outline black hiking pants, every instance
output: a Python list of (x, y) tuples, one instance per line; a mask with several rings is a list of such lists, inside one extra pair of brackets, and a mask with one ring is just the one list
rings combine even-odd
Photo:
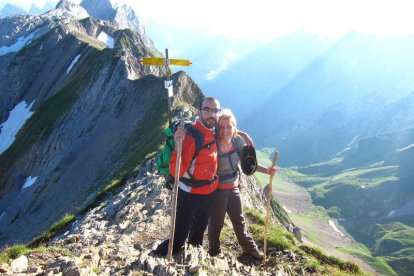
[[(182, 190), (179, 187), (178, 191), (176, 219), (173, 248), (173, 253), (178, 252), (183, 247), (187, 237), (189, 238), (188, 242), (192, 245), (202, 245), (204, 233), (207, 227), (214, 200), (216, 195), (216, 191), (208, 195), (191, 194)], [(158, 246), (154, 253), (158, 255), (167, 256), (169, 239), (167, 239)]]

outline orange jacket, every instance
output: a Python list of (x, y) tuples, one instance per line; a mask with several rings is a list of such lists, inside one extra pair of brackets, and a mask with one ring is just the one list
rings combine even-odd
[[(189, 135), (185, 135), (183, 142), (181, 160), (181, 165), (179, 177), (191, 178), (188, 175), (189, 171), (192, 175), (194, 180), (208, 180), (217, 177), (212, 183), (197, 187), (191, 187), (180, 181), (179, 187), (184, 191), (194, 194), (209, 194), (215, 191), (218, 185), (217, 169), (218, 165), (217, 148), (217, 144), (213, 143), (207, 148), (202, 148), (192, 163), (195, 150), (195, 139)], [(198, 130), (203, 133), (204, 137), (203, 145), (209, 144), (215, 140), (215, 136), (213, 131), (207, 128), (198, 120), (193, 125)], [(170, 171), (173, 176), (175, 176), (176, 159), (177, 155), (176, 150), (174, 150), (170, 162)]]

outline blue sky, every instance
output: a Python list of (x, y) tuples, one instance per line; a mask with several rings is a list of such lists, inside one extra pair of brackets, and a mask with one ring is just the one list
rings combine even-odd
[[(414, 17), (411, 13), (414, 2), (406, 0), (394, 0), (390, 1), (380, 0), (312, 0), (257, 0), (253, 1), (235, 0), (210, 0), (202, 3), (192, 0), (138, 0), (132, 1), (116, 0), (133, 6), (145, 23), (149, 21), (169, 25), (173, 25), (196, 30), (204, 31), (212, 35), (223, 35), (230, 38), (248, 37), (259, 40), (267, 40), (300, 29), (315, 33), (322, 37), (328, 37), (338, 38), (353, 29), (365, 34), (386, 36), (414, 34)], [(48, 0), (0, 0), (0, 8), (6, 3), (13, 3), (28, 8), (34, 2), (41, 6)], [(73, 0), (73, 2), (80, 2), (80, 0)]]

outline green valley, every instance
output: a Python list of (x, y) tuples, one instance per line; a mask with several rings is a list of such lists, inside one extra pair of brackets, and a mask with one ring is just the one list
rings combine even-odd
[[(315, 229), (315, 223), (324, 223), (329, 220), (338, 221), (343, 228), (351, 235), (354, 242), (349, 246), (335, 246), (339, 251), (353, 255), (367, 263), (379, 273), (383, 275), (410, 275), (414, 269), (414, 228), (412, 190), (410, 186), (410, 173), (406, 162), (410, 159), (402, 158), (395, 158), (395, 155), (410, 149), (411, 147), (398, 150), (389, 146), (390, 151), (377, 154), (364, 152), (365, 157), (370, 155), (370, 158), (358, 158), (359, 151), (345, 150), (332, 159), (321, 163), (300, 167), (281, 168), (274, 188), (277, 199), (283, 203), (283, 198), (293, 201), (298, 199), (290, 196), (301, 189), (311, 197), (312, 205), (299, 212), (293, 209), (289, 215), (293, 222), (297, 224), (302, 228), (306, 240), (325, 249), (326, 245), (321, 237), (324, 233), (319, 229)], [(267, 164), (271, 151), (268, 147), (257, 152), (261, 164)], [(266, 184), (267, 175), (256, 175), (261, 183)], [(357, 166), (357, 160), (366, 159)], [(353, 167), (348, 165), (352, 159)], [(304, 188), (297, 187), (291, 182), (299, 185)], [(379, 160), (378, 156), (386, 158)]]

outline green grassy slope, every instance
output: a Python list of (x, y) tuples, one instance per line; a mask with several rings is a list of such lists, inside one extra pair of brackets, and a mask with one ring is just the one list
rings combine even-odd
[(412, 206), (414, 199), (414, 192), (413, 185), (414, 173), (412, 172), (414, 147), (410, 140), (414, 131), (404, 131), (404, 135), (387, 135), (371, 137), (360, 140), (358, 144), (343, 151), (339, 156), (328, 161), (303, 167), (290, 169), (286, 172), (293, 181), (307, 188), (311, 194), (314, 204), (320, 205), (327, 209), (330, 215), (343, 220), (343, 225), (354, 238), (368, 246), (374, 256), (378, 256), (391, 267), (397, 274), (406, 275), (413, 273), (414, 245), (414, 222)]
[[(389, 152), (380, 154), (384, 160), (375, 159), (367, 162), (368, 158), (361, 163), (357, 162), (357, 157), (351, 157), (354, 161), (351, 167), (343, 165), (344, 156), (339, 156), (327, 161), (303, 167), (294, 167), (282, 169), (284, 176), (306, 188), (310, 193), (314, 204), (322, 206), (331, 217), (341, 219), (342, 224), (355, 239), (366, 246), (364, 250), (356, 250), (352, 248), (342, 250), (360, 257), (365, 260), (382, 275), (411, 275), (413, 270), (414, 246), (414, 217), (410, 215), (402, 215), (394, 218), (391, 211), (403, 207), (407, 201), (413, 200), (412, 174), (410, 167), (412, 146), (398, 148), (391, 148)], [(264, 158), (269, 160), (270, 152), (268, 148), (258, 153), (259, 159)], [(305, 217), (296, 218), (306, 222)], [(257, 177), (262, 181), (266, 178)]]

